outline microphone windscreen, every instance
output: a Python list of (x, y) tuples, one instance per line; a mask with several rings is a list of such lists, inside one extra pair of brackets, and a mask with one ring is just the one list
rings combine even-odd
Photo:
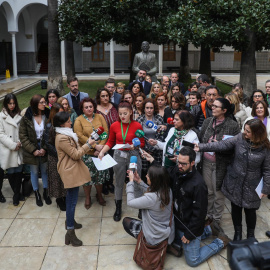
[(138, 138), (134, 138), (132, 141), (134, 147), (139, 147), (141, 144), (140, 140)]
[(137, 130), (135, 133), (135, 137), (136, 136), (139, 138), (143, 138), (144, 134), (145, 133), (141, 130)]
[(100, 135), (100, 139), (103, 140), (107, 139), (108, 138), (108, 134), (105, 132), (104, 132)]
[(130, 159), (130, 163), (137, 163), (137, 156), (131, 156)]
[(154, 122), (149, 120), (146, 122), (146, 126), (150, 128), (152, 128), (154, 126)]
[(172, 126), (173, 122), (173, 118), (169, 117), (167, 120), (167, 124), (171, 124)]
[(103, 127), (99, 127), (96, 131), (98, 135), (100, 135), (104, 132), (104, 128)]

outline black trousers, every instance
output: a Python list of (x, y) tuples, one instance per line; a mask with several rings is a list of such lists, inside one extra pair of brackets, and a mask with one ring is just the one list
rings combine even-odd
[[(243, 208), (238, 206), (231, 202), (231, 213), (234, 226), (242, 226), (242, 210)], [(244, 208), (245, 215), (247, 228), (254, 229), (255, 229), (256, 225), (256, 210), (258, 209), (254, 208), (250, 209)]]

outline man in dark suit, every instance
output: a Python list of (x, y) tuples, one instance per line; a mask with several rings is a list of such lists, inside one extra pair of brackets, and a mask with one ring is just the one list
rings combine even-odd
[(80, 101), (86, 97), (90, 97), (89, 96), (87, 93), (81, 92), (79, 91), (78, 87), (78, 81), (77, 77), (72, 77), (67, 80), (67, 85), (70, 90), (70, 92), (63, 97), (67, 98), (70, 107), (74, 109), (78, 116), (82, 113), (79, 108)]
[(116, 92), (115, 91), (116, 89), (115, 80), (111, 78), (110, 78), (106, 80), (105, 84), (105, 88), (109, 91), (111, 95), (110, 99), (113, 104), (117, 107), (121, 100), (122, 96)]
[[(137, 81), (141, 83), (142, 83), (143, 88), (144, 90), (144, 94), (147, 96), (150, 92), (152, 86), (153, 85), (145, 80), (147, 74), (146, 71), (141, 69), (141, 70), (138, 71), (137, 77), (138, 77)], [(134, 82), (131, 82), (128, 87), (129, 90), (132, 90), (131, 87), (133, 83)]]

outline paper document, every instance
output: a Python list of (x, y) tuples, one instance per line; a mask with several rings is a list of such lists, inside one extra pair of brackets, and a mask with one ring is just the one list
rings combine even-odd
[(92, 159), (98, 171), (104, 170), (114, 166), (117, 164), (119, 164), (108, 154), (106, 155), (101, 159), (103, 160), (101, 160), (98, 158), (96, 158), (92, 157)]
[(128, 149), (131, 148), (131, 145), (127, 144), (117, 144), (111, 149), (115, 150), (120, 149), (126, 149), (124, 148)]
[(257, 187), (255, 190), (259, 197), (260, 199), (261, 197), (263, 185), (263, 178), (262, 178)]
[(223, 140), (225, 140), (233, 137), (235, 136), (227, 135), (223, 135), (222, 141)]

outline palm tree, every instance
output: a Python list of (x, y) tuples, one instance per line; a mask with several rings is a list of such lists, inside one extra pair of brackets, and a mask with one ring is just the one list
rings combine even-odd
[(48, 89), (55, 89), (59, 91), (60, 95), (64, 95), (65, 93), (63, 85), (63, 80), (62, 75), (61, 64), (60, 43), (58, 33), (58, 25), (55, 20), (57, 14), (58, 0), (48, 0)]

